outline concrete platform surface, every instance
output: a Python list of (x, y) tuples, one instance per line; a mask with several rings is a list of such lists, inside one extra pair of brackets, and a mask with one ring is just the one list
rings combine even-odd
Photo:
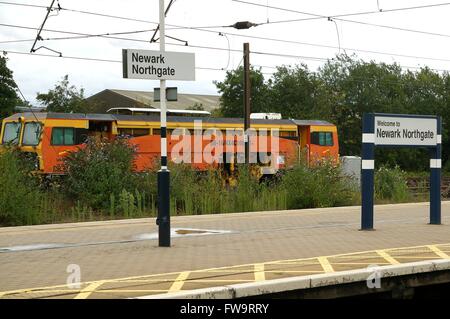
[(450, 258), (450, 202), (442, 202), (442, 225), (428, 225), (429, 203), (382, 205), (375, 207), (375, 231), (360, 231), (360, 207), (348, 207), (213, 215), (172, 217), (174, 235), (171, 248), (160, 248), (156, 237), (157, 229), (154, 218), (99, 222), (0, 228), (0, 298), (123, 298), (221, 286), (228, 284), (237, 284), (366, 268), (370, 265), (391, 265), (418, 261)]

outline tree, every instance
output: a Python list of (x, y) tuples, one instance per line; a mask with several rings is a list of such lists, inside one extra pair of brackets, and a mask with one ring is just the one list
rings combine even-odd
[(74, 200), (78, 200), (83, 203), (94, 209), (104, 209), (108, 207), (111, 193), (117, 198), (123, 190), (134, 192), (135, 176), (133, 173), (134, 165), (134, 157), (136, 153), (136, 148), (125, 139), (119, 138), (113, 140), (103, 139), (99, 140), (92, 137), (87, 139), (85, 147), (69, 153), (64, 159), (64, 164), (66, 172), (66, 176), (62, 182), (66, 193)]
[[(221, 94), (220, 100), (221, 104), (220, 110), (222, 115), (226, 117), (244, 117), (244, 93), (243, 86), (244, 72), (243, 67), (239, 67), (237, 70), (227, 71), (225, 80), (222, 82), (213, 81)], [(251, 68), (250, 72), (251, 88), (251, 112), (266, 112), (270, 109), (269, 96), (269, 92), (270, 82), (266, 83), (263, 75), (260, 69), (259, 70)]]
[(4, 56), (0, 56), (0, 119), (4, 118), (14, 113), (15, 106), (19, 103), (20, 99), (18, 98), (16, 90), (17, 86), (13, 78), (13, 72), (6, 66), (7, 58)]
[[(362, 119), (363, 113), (374, 112), (383, 113), (442, 115), (443, 123), (442, 141), (443, 151), (443, 161), (447, 162), (446, 169), (450, 170), (450, 139), (448, 135), (450, 119), (450, 76), (448, 72), (441, 74), (424, 67), (416, 72), (402, 70), (401, 66), (397, 64), (378, 63), (374, 61), (366, 62), (352, 55), (341, 54), (330, 60), (314, 73), (303, 65), (293, 67), (287, 66), (278, 67), (271, 80), (265, 81), (260, 71), (252, 69), (252, 112), (280, 112), (284, 118), (289, 117), (300, 119), (318, 119), (330, 121), (338, 127), (341, 155), (361, 155)], [(242, 86), (243, 68), (227, 72), (224, 82), (214, 82), (222, 95), (220, 112), (225, 116), (243, 116), (243, 90)], [(427, 170), (429, 155), (426, 150), (417, 148), (385, 149), (376, 150), (378, 164), (398, 165), (402, 168), (411, 171)]]
[(318, 102), (320, 99), (318, 98), (319, 92), (320, 82), (314, 74), (308, 70), (307, 66), (303, 65), (290, 68), (283, 66), (277, 68), (277, 72), (273, 73), (273, 83), (270, 89), (271, 105), (269, 112), (274, 112), (281, 113), (283, 117), (287, 118), (306, 119), (318, 119), (320, 112)]
[(318, 71), (318, 76), (326, 86), (327, 94), (329, 101), (326, 119), (337, 125), (340, 141), (340, 153), (346, 155), (360, 155), (361, 146), (362, 113), (367, 112), (398, 113), (405, 113), (405, 97), (402, 80), (401, 67), (396, 64), (377, 64), (372, 61), (370, 63), (354, 59), (346, 55), (342, 55), (333, 60), (328, 62)]
[(90, 110), (89, 104), (85, 101), (84, 96), (84, 90), (82, 87), (79, 91), (74, 85), (70, 85), (69, 82), (68, 75), (65, 75), (61, 82), (57, 83), (54, 88), (48, 91), (48, 93), (38, 93), (36, 99), (46, 106), (48, 112), (80, 113), (88, 113)]

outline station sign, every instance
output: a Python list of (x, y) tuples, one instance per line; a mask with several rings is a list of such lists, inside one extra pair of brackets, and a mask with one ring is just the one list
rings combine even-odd
[(376, 147), (421, 147), (429, 149), (430, 157), (429, 165), (430, 169), (430, 224), (435, 225), (441, 224), (441, 177), (442, 155), (442, 120), (441, 116), (421, 115), (397, 114), (371, 113), (364, 113), (362, 120), (362, 150), (361, 173), (361, 230), (373, 230), (374, 214), (375, 151)]
[(437, 118), (403, 117), (374, 116), (374, 141), (375, 145), (420, 146), (434, 146), (438, 143), (437, 122)]
[(159, 80), (182, 80), (191, 81), (195, 80), (195, 54), (191, 53), (143, 50), (123, 49), (122, 54), (123, 78), (136, 79)]

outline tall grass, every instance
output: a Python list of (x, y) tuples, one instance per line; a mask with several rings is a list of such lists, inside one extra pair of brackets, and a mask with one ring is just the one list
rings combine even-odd
[(38, 188), (38, 185), (35, 178), (29, 175), (30, 171), (25, 161), (20, 157), (20, 153), (10, 150), (3, 150), (0, 154), (0, 183), (1, 187), (0, 196), (0, 224), (5, 225), (15, 225), (34, 224), (40, 220), (40, 207), (42, 203), (42, 195)]
[[(7, 151), (0, 154), (0, 225), (17, 225), (97, 220), (156, 216), (158, 208), (157, 174), (154, 170), (138, 174), (129, 171), (129, 165), (116, 158), (114, 166), (124, 169), (119, 172), (114, 170), (116, 178), (130, 174), (119, 183), (108, 184), (110, 177), (101, 179), (94, 177), (101, 173), (102, 162), (94, 157), (96, 165), (93, 169), (71, 174), (68, 185), (63, 179), (48, 189), (44, 189), (37, 178), (30, 173), (32, 169), (18, 152)], [(246, 165), (237, 166), (235, 187), (224, 183), (221, 171), (212, 169), (205, 172), (200, 172), (187, 165), (169, 165), (171, 176), (170, 209), (171, 215), (193, 215), (256, 211), (294, 209), (354, 205), (359, 203), (359, 190), (350, 179), (343, 177), (339, 168), (327, 163), (312, 167), (308, 167), (299, 163), (276, 178), (261, 182), (251, 174), (249, 169)], [(391, 169), (383, 167), (375, 172), (375, 195), (378, 202), (402, 202), (410, 199), (404, 173), (397, 168)], [(95, 197), (84, 197), (67, 191), (69, 185), (85, 186), (84, 192), (95, 190)], [(80, 171), (86, 158), (80, 158), (76, 162)], [(114, 148), (114, 152), (122, 155), (122, 150)], [(130, 156), (123, 156), (126, 162)], [(107, 168), (114, 164), (108, 163)]]
[(406, 177), (406, 173), (397, 166), (393, 168), (383, 166), (378, 169), (375, 172), (374, 186), (375, 198), (378, 202), (405, 202), (411, 199), (411, 195), (408, 189), (407, 184)]
[(312, 167), (308, 167), (300, 164), (296, 165), (292, 170), (287, 172), (283, 177), (281, 182), (281, 186), (287, 193), (287, 209), (293, 209), (355, 205), (358, 201), (358, 189), (350, 179), (342, 176), (339, 168), (334, 166), (330, 163), (325, 162), (320, 165)]
[(244, 167), (239, 168), (236, 187), (230, 187), (225, 185), (219, 171), (213, 170), (201, 173), (194, 170), (186, 166), (175, 166), (171, 168), (171, 203), (171, 214), (178, 215), (209, 214), (219, 213), (242, 212), (258, 210), (286, 209), (286, 203), (284, 191), (277, 189), (271, 188), (267, 185), (258, 183), (258, 180), (248, 174), (248, 170)]

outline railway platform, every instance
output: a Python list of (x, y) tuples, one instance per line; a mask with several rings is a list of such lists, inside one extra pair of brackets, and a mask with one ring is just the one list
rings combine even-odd
[(158, 248), (156, 218), (0, 228), (0, 298), (131, 298), (154, 295), (170, 297), (170, 294), (230, 285), (261, 282), (296, 277), (345, 272), (364, 269), (370, 266), (393, 266), (407, 263), (450, 259), (450, 202), (442, 201), (442, 225), (428, 225), (429, 203), (418, 203), (375, 206), (375, 231), (360, 231), (360, 206), (349, 207), (191, 216), (176, 216), (172, 218), (172, 248)]

